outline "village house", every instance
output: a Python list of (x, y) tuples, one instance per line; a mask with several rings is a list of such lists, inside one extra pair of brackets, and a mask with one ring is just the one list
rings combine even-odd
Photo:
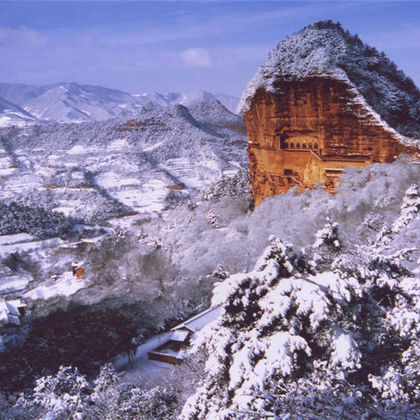
[(84, 277), (85, 273), (85, 269), (82, 267), (82, 263), (78, 262), (73, 262), (72, 265), (72, 273), (74, 277), (80, 278)]

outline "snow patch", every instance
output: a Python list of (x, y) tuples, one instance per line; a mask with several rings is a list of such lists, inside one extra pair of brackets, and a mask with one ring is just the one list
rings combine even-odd
[(48, 285), (42, 285), (35, 288), (27, 292), (24, 296), (33, 300), (40, 299), (45, 300), (57, 296), (63, 296), (68, 297), (72, 295), (85, 286), (85, 281), (77, 278), (73, 276), (72, 272), (65, 272), (55, 283)]

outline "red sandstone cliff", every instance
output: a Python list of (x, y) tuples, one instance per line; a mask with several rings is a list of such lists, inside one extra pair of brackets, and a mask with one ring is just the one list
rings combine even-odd
[[(338, 185), (338, 177), (346, 166), (360, 166), (377, 162), (391, 162), (404, 153), (415, 156), (419, 153), (418, 142), (414, 139), (420, 137), (420, 92), (401, 72), (394, 74), (383, 71), (397, 69), (386, 57), (352, 37), (338, 25), (330, 23), (321, 23), (305, 29), (282, 43), (272, 52), (268, 63), (260, 69), (242, 98), (244, 119), (248, 134), (248, 150), (250, 166), (250, 177), (257, 206), (268, 195), (285, 192), (296, 185), (300, 190), (310, 188), (318, 182), (323, 183), (327, 191), (333, 192)], [(354, 62), (356, 58), (352, 55), (350, 63), (346, 62), (346, 56), (342, 54), (344, 46), (358, 50), (360, 70), (355, 77)], [(365, 82), (376, 80), (376, 86), (369, 88)], [(296, 62), (292, 66), (289, 61), (292, 56)], [(410, 134), (411, 138), (402, 136), (401, 132)], [(379, 105), (375, 107), (374, 97)], [(377, 63), (371, 70), (372, 62)]]

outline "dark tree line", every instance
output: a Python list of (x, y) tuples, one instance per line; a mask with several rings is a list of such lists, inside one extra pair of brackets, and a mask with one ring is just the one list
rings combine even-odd
[(0, 353), (0, 389), (15, 390), (20, 390), (26, 386), (31, 386), (33, 380), (41, 375), (56, 372), (60, 365), (70, 365), (78, 367), (81, 372), (91, 374), (95, 372), (100, 364), (105, 362), (120, 353), (126, 351), (132, 337), (136, 336), (136, 331), (129, 319), (116, 309), (96, 309), (74, 305), (66, 311), (59, 310), (42, 317), (34, 319), (27, 325), (28, 331), (22, 344), (8, 347), (4, 352)]
[(0, 235), (23, 233), (28, 233), (42, 239), (50, 237), (68, 237), (76, 224), (82, 224), (83, 220), (65, 216), (64, 214), (47, 210), (40, 207), (30, 207), (14, 202), (8, 204), (0, 202)]

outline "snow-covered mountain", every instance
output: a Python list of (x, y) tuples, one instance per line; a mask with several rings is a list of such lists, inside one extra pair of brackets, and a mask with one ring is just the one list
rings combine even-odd
[(174, 93), (166, 95), (168, 102), (172, 104), (178, 104), (187, 107), (194, 119), (204, 125), (209, 124), (232, 129), (242, 134), (246, 134), (245, 128), (242, 122), (237, 115), (228, 110), (220, 100), (214, 95), (210, 93), (198, 91), (198, 92), (183, 94), (178, 94)]
[[(228, 111), (217, 96), (205, 93), (159, 95), (155, 93), (133, 95), (133, 109), (119, 107), (127, 112), (112, 115), (110, 103), (123, 105), (126, 96), (83, 87), (60, 84), (46, 92), (19, 86), (2, 90), (6, 96), (23, 103), (44, 103), (46, 113), (54, 103), (67, 124), (51, 121), (47, 124), (0, 129), (0, 388), (0, 412), (8, 418), (98, 418), (214, 420), (272, 418), (417, 420), (419, 411), (420, 261), (420, 164), (404, 157), (390, 163), (344, 169), (337, 192), (331, 196), (319, 185), (300, 194), (296, 189), (266, 199), (253, 211), (247, 170), (246, 142), (241, 118)], [(160, 382), (140, 359), (126, 365), (129, 375), (121, 382), (108, 364), (93, 382), (98, 366), (133, 350), (133, 338), (142, 340), (163, 329), (168, 330), (208, 306), (213, 288), (212, 306), (221, 310), (218, 319), (195, 336), (192, 349), (199, 351), (174, 371), (165, 368), (165, 381)], [(299, 59), (312, 55), (306, 64), (294, 63), (292, 78), (311, 68), (316, 72), (331, 71), (327, 61), (316, 64), (316, 56), (337, 39), (352, 39), (338, 26), (324, 23), (304, 29), (312, 44)], [(303, 53), (298, 37), (277, 58), (287, 73), (294, 52)], [(251, 90), (265, 83), (271, 89), (271, 66), (263, 68)], [(402, 89), (394, 104), (411, 106), (416, 95)], [(0, 101), (0, 112), (21, 113), (26, 110)], [(95, 385), (94, 390), (77, 371), (63, 365), (78, 367)], [(385, 79), (393, 86), (390, 76), (380, 70), (378, 90)], [(14, 304), (22, 299), (27, 304), (25, 317)], [(153, 387), (149, 394), (127, 382)], [(363, 79), (348, 78), (361, 92)], [(414, 133), (417, 126), (415, 113), (409, 121)], [(347, 46), (339, 41), (330, 55)], [(81, 104), (93, 107), (90, 115), (84, 112)], [(2, 326), (12, 318), (18, 325)], [(114, 118), (95, 121), (107, 113)], [(397, 74), (395, 83), (403, 83), (403, 77)], [(27, 393), (38, 378), (33, 394)], [(387, 70), (386, 60), (378, 66)]]
[(104, 120), (114, 117), (123, 110), (134, 111), (145, 102), (119, 90), (110, 89), (99, 86), (81, 85), (74, 83), (57, 83), (55, 84), (39, 87), (27, 86), (24, 85), (12, 86), (4, 84), (0, 85), (0, 95), (24, 108), (25, 110), (41, 120), (66, 122), (79, 121)]
[(214, 94), (215, 98), (220, 102), (231, 112), (235, 114), (237, 113), (238, 104), (240, 99), (237, 97), (220, 93), (218, 94)]
[(167, 100), (166, 95), (156, 92), (146, 92), (148, 93), (132, 94), (133, 98), (134, 97), (141, 103), (150, 102), (166, 107), (171, 103)]
[(20, 125), (30, 123), (32, 123), (37, 119), (20, 107), (0, 97), (0, 127), (4, 126), (13, 125)]
[(23, 84), (18, 84), (0, 83), (0, 95), (6, 99), (10, 102), (20, 105), (24, 105), (26, 101), (27, 101), (41, 94), (44, 89), (44, 86), (39, 86)]
[(31, 115), (29, 120), (43, 122), (53, 121), (60, 122), (103, 121), (114, 117), (122, 113), (135, 112), (144, 105), (150, 102), (165, 107), (177, 104), (188, 106), (193, 103), (202, 102), (217, 103), (228, 108), (232, 113), (233, 106), (238, 99), (225, 95), (213, 95), (207, 92), (195, 92), (187, 94), (177, 93), (161, 94), (156, 92), (133, 94), (114, 89), (90, 85), (82, 85), (71, 82), (66, 82), (40, 86), (0, 83), (0, 97), (21, 108)]
[(342, 81), (354, 88), (354, 100), (370, 107), (383, 121), (403, 135), (416, 139), (420, 139), (420, 92), (412, 80), (401, 71), (397, 67), (383, 52), (379, 52), (373, 47), (363, 43), (357, 35), (352, 35), (343, 29), (340, 24), (329, 21), (322, 21), (306, 27), (278, 44), (275, 49), (270, 52), (268, 61), (260, 67), (242, 96), (238, 112), (242, 112), (250, 106), (252, 98), (259, 87), (269, 92), (281, 94), (276, 85), (276, 80), (302, 80), (311, 76), (321, 76)]

